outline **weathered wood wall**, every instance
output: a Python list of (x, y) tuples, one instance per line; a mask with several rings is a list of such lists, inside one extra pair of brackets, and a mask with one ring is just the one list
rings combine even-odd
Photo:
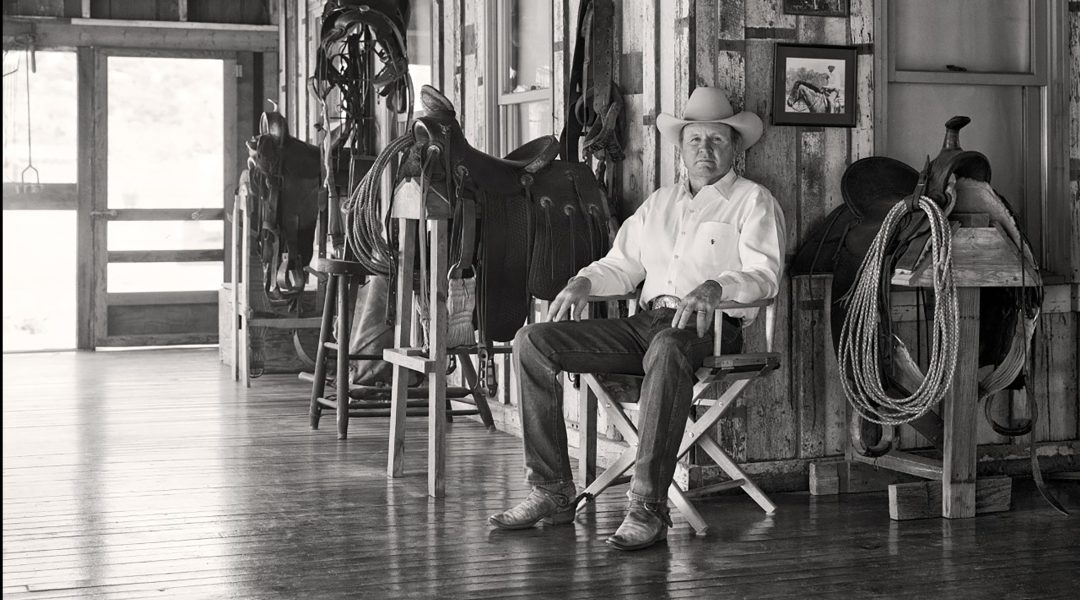
[[(677, 178), (681, 167), (677, 149), (661, 143), (653, 123), (659, 112), (679, 111), (694, 86), (725, 87), (737, 111), (744, 107), (766, 119), (766, 136), (735, 165), (745, 176), (766, 185), (779, 200), (788, 222), (788, 253), (792, 253), (811, 228), (841, 201), (840, 178), (849, 162), (874, 154), (875, 0), (852, 0), (849, 18), (784, 15), (780, 0), (616, 0), (617, 78), (624, 91), (627, 118), (627, 158), (619, 167), (616, 190), (618, 216), (625, 219), (656, 187)], [(754, 387), (717, 432), (736, 458), (752, 463), (751, 470), (770, 475), (773, 487), (805, 487), (805, 472), (809, 461), (844, 453), (846, 402), (836, 384), (836, 361), (830, 346), (826, 304), (827, 280), (814, 278), (785, 279), (780, 295), (776, 342), (784, 355), (783, 369)], [(857, 124), (853, 129), (769, 126), (774, 46), (776, 42), (850, 44), (858, 47)], [(1055, 292), (1064, 302), (1042, 319), (1036, 341), (1031, 387), (1041, 411), (1038, 440), (1059, 442), (1046, 451), (1076, 454), (1080, 437), (1077, 406), (1077, 316), (1073, 291), (1066, 287)], [(443, 87), (461, 110), (466, 130), (474, 141), (484, 140), (487, 123), (476, 122), (486, 111), (484, 25), (486, 0), (443, 0), (437, 3), (445, 29), (442, 37)], [(561, 130), (564, 87), (571, 59), (578, 0), (556, 0), (554, 14), (555, 99), (553, 132)], [(1080, 110), (1077, 88), (1078, 18), (1075, 9), (1070, 14), (1072, 73), (1072, 201), (1075, 215), (1079, 211), (1077, 172)], [(983, 449), (996, 456), (1013, 456), (1008, 440), (980, 424), (980, 443), (1000, 445)], [(927, 441), (905, 426), (900, 439), (904, 448), (927, 447)], [(998, 412), (1021, 414), (1023, 404), (1018, 396)], [(519, 426), (511, 406), (504, 417), (509, 429)], [(568, 426), (576, 429), (576, 407), (567, 406)], [(758, 323), (748, 339), (761, 340)], [(914, 338), (914, 322), (901, 326)]]

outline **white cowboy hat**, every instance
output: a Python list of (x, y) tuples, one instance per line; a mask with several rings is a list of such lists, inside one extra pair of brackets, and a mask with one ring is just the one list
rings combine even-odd
[(656, 119), (656, 125), (663, 139), (676, 145), (680, 144), (681, 130), (689, 123), (722, 123), (730, 126), (740, 134), (742, 151), (747, 149), (759, 140), (763, 132), (763, 123), (756, 114), (746, 111), (735, 114), (726, 94), (720, 88), (704, 87), (696, 87), (685, 105), (682, 119), (662, 112)]

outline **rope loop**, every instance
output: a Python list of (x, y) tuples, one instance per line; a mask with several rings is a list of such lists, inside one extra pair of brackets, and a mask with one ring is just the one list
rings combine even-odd
[(893, 398), (883, 389), (880, 356), (882, 273), (889, 246), (901, 220), (910, 213), (907, 202), (898, 202), (886, 216), (859, 270), (855, 284), (848, 295), (849, 311), (842, 327), (838, 358), (842, 375), (841, 380), (845, 395), (858, 414), (868, 421), (882, 425), (898, 425), (918, 419), (943, 397), (951, 383), (958, 352), (959, 313), (951, 259), (951, 230), (945, 214), (939, 205), (926, 196), (921, 196), (916, 205), (929, 216), (933, 287), (936, 299), (930, 348), (930, 361), (926, 375), (917, 389), (907, 397)]

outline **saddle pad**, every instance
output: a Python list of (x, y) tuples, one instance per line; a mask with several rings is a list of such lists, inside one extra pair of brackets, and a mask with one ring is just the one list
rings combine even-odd
[(528, 207), (519, 194), (520, 190), (514, 190), (513, 195), (487, 199), (479, 204), (481, 213), (479, 243), (480, 268), (477, 273), (480, 299), (479, 324), (486, 340), (505, 342), (512, 340), (517, 331), (527, 320), (530, 302), (527, 290), (527, 281), (529, 225)]

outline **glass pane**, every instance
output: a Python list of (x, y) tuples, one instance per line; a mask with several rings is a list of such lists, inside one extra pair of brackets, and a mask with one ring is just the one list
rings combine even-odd
[(508, 64), (504, 73), (503, 92), (517, 92), (552, 88), (552, 7), (550, 2), (539, 2), (535, 0), (509, 0), (509, 25), (510, 39), (508, 45)]
[(553, 123), (551, 103), (544, 101), (508, 105), (506, 108), (507, 112), (507, 140), (508, 146), (505, 150), (504, 154), (525, 143), (542, 136), (551, 134)]
[(407, 41), (410, 61), (409, 70), (416, 92), (415, 96), (414, 111), (423, 111), (419, 92), (422, 85), (432, 85), (432, 44), (431, 35), (433, 2), (415, 2), (411, 8), (411, 17), (407, 33)]
[(223, 180), (224, 150), (224, 127), (223, 64), (221, 60), (133, 57), (108, 57), (109, 124), (108, 191), (108, 208), (223, 208), (225, 184)]
[[(69, 52), (51, 52), (39, 51), (35, 53), (36, 72), (30, 72), (26, 53), (22, 51), (4, 51), (3, 66), (5, 75), (3, 79), (3, 182), (35, 181), (32, 171), (22, 172), (32, 163), (42, 183), (77, 183), (77, 81), (76, 54)], [(31, 128), (28, 140), (28, 122)]]
[(946, 71), (946, 64), (956, 65), (975, 72), (1003, 72), (1026, 73), (1030, 71), (1030, 11), (1029, 2), (990, 0), (906, 0), (902, 2), (890, 2), (890, 18), (894, 24), (895, 68), (902, 70)]
[(1022, 88), (1013, 86), (977, 86), (914, 84), (894, 84), (889, 85), (889, 112), (887, 140), (887, 155), (902, 161), (917, 169), (922, 169), (926, 156), (935, 157), (939, 150), (945, 132), (944, 123), (954, 115), (968, 115), (973, 121), (960, 132), (960, 144), (963, 149), (978, 151), (987, 156), (992, 167), (992, 185), (1019, 212), (1022, 222), (1025, 203), (1023, 180), (1024, 153), (1022, 144), (1001, 142), (1004, 140), (1021, 140), (1023, 136)]
[[(24, 211), (4, 210), (3, 218), (3, 352), (51, 349), (70, 349), (76, 347), (76, 216), (74, 211)], [(25, 260), (28, 253), (33, 253), (34, 260)]]
[(108, 225), (108, 250), (159, 250), (218, 249), (224, 247), (224, 229), (221, 221), (165, 221), (147, 222), (125, 221), (110, 221)]
[(107, 284), (108, 293), (187, 291), (196, 291), (217, 290), (223, 281), (223, 262), (162, 262), (160, 263), (108, 263)]

